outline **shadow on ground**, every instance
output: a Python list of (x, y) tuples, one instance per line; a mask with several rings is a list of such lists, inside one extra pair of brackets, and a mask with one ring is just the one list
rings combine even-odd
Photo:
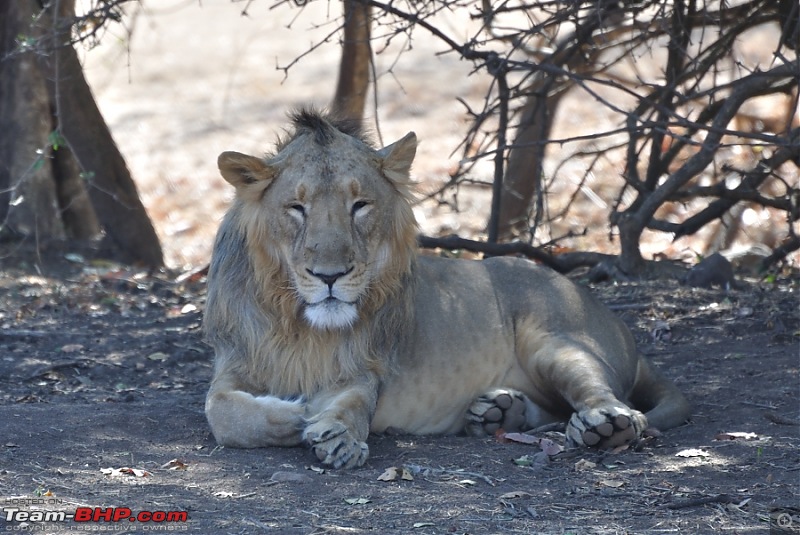
[[(199, 333), (204, 296), (202, 275), (182, 279), (90, 262), (73, 252), (67, 262), (62, 250), (26, 255), (17, 250), (3, 253), (0, 280), (0, 459), (0, 531), (56, 533), (68, 528), (113, 531), (165, 530), (204, 533), (723, 533), (770, 533), (770, 517), (798, 505), (800, 464), (799, 390), (800, 336), (797, 280), (747, 284), (735, 291), (685, 289), (671, 282), (595, 287), (596, 293), (628, 322), (642, 348), (687, 394), (694, 406), (693, 422), (632, 450), (607, 455), (590, 451), (568, 452), (528, 466), (519, 459), (538, 453), (532, 446), (460, 437), (370, 437), (371, 457), (363, 468), (349, 472), (322, 470), (304, 449), (233, 450), (216, 447), (201, 412), (212, 358)], [(172, 523), (130, 522), (89, 524), (37, 522), (34, 511), (74, 513), (80, 507), (129, 508), (134, 515), (140, 511), (188, 512), (188, 521)], [(389, 467), (405, 468), (408, 479), (378, 480)], [(10, 516), (9, 509), (31, 513), (27, 520)], [(797, 515), (786, 533), (799, 532)]]

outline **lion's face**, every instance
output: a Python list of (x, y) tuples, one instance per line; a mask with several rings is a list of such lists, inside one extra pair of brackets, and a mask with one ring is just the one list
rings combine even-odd
[[(268, 161), (235, 153), (223, 153), (218, 160), (224, 177), (237, 187), (237, 196), (242, 204), (244, 226), (250, 246), (261, 248), (273, 261), (277, 261), (288, 277), (297, 307), (312, 326), (319, 329), (344, 329), (356, 324), (361, 311), (388, 274), (390, 261), (408, 245), (410, 227), (412, 241), (414, 227), (413, 216), (402, 193), (417, 143), (413, 132), (393, 145), (376, 151), (357, 139), (328, 126), (324, 132), (300, 132)], [(406, 223), (397, 225), (398, 216)]]

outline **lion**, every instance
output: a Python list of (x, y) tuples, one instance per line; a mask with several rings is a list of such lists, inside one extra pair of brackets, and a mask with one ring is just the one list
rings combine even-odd
[(376, 150), (356, 122), (339, 120), (314, 110), (300, 110), (292, 115), (293, 131), (265, 158), (224, 151), (217, 160), (221, 175), (235, 188), (236, 196), (217, 233), (209, 271), (204, 333), (215, 352), (214, 371), (204, 410), (217, 443), (240, 448), (307, 445), (322, 463), (340, 469), (361, 466), (368, 457), (368, 433), (490, 435), (498, 430), (525, 431), (550, 422), (567, 421), (566, 435), (569, 445), (609, 448), (637, 439), (649, 425), (664, 431), (685, 422), (690, 414), (687, 400), (637, 350), (627, 326), (586, 291), (563, 276), (521, 258), (497, 257), (480, 261), (418, 256), (410, 170), (418, 145), (413, 131), (394, 143)]

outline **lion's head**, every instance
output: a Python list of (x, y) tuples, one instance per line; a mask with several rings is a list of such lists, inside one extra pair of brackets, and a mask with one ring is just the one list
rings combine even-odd
[(398, 291), (401, 277), (409, 271), (414, 254), (416, 226), (409, 202), (409, 170), (416, 151), (416, 137), (413, 132), (383, 149), (375, 149), (366, 141), (359, 128), (350, 122), (334, 120), (312, 111), (303, 110), (293, 115), (294, 132), (278, 145), (276, 152), (262, 159), (234, 152), (224, 152), (219, 156), (218, 163), (222, 176), (236, 188), (238, 225), (251, 252), (254, 270), (265, 285), (281, 285), (266, 292), (287, 313), (302, 317), (317, 330), (336, 330), (351, 327), (363, 316), (381, 306), (389, 294)]

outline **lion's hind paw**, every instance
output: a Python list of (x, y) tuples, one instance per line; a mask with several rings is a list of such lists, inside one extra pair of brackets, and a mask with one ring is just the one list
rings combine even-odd
[(638, 438), (647, 425), (645, 416), (638, 411), (624, 407), (610, 407), (599, 409), (592, 409), (573, 414), (567, 426), (566, 432), (568, 445), (574, 447), (582, 446), (593, 447), (600, 449), (611, 449), (628, 443)]
[(526, 423), (526, 401), (524, 395), (520, 392), (508, 389), (497, 389), (486, 393), (473, 402), (467, 411), (467, 419), (466, 432), (473, 436), (480, 436), (491, 435), (501, 428), (506, 431), (514, 432), (523, 430)]

